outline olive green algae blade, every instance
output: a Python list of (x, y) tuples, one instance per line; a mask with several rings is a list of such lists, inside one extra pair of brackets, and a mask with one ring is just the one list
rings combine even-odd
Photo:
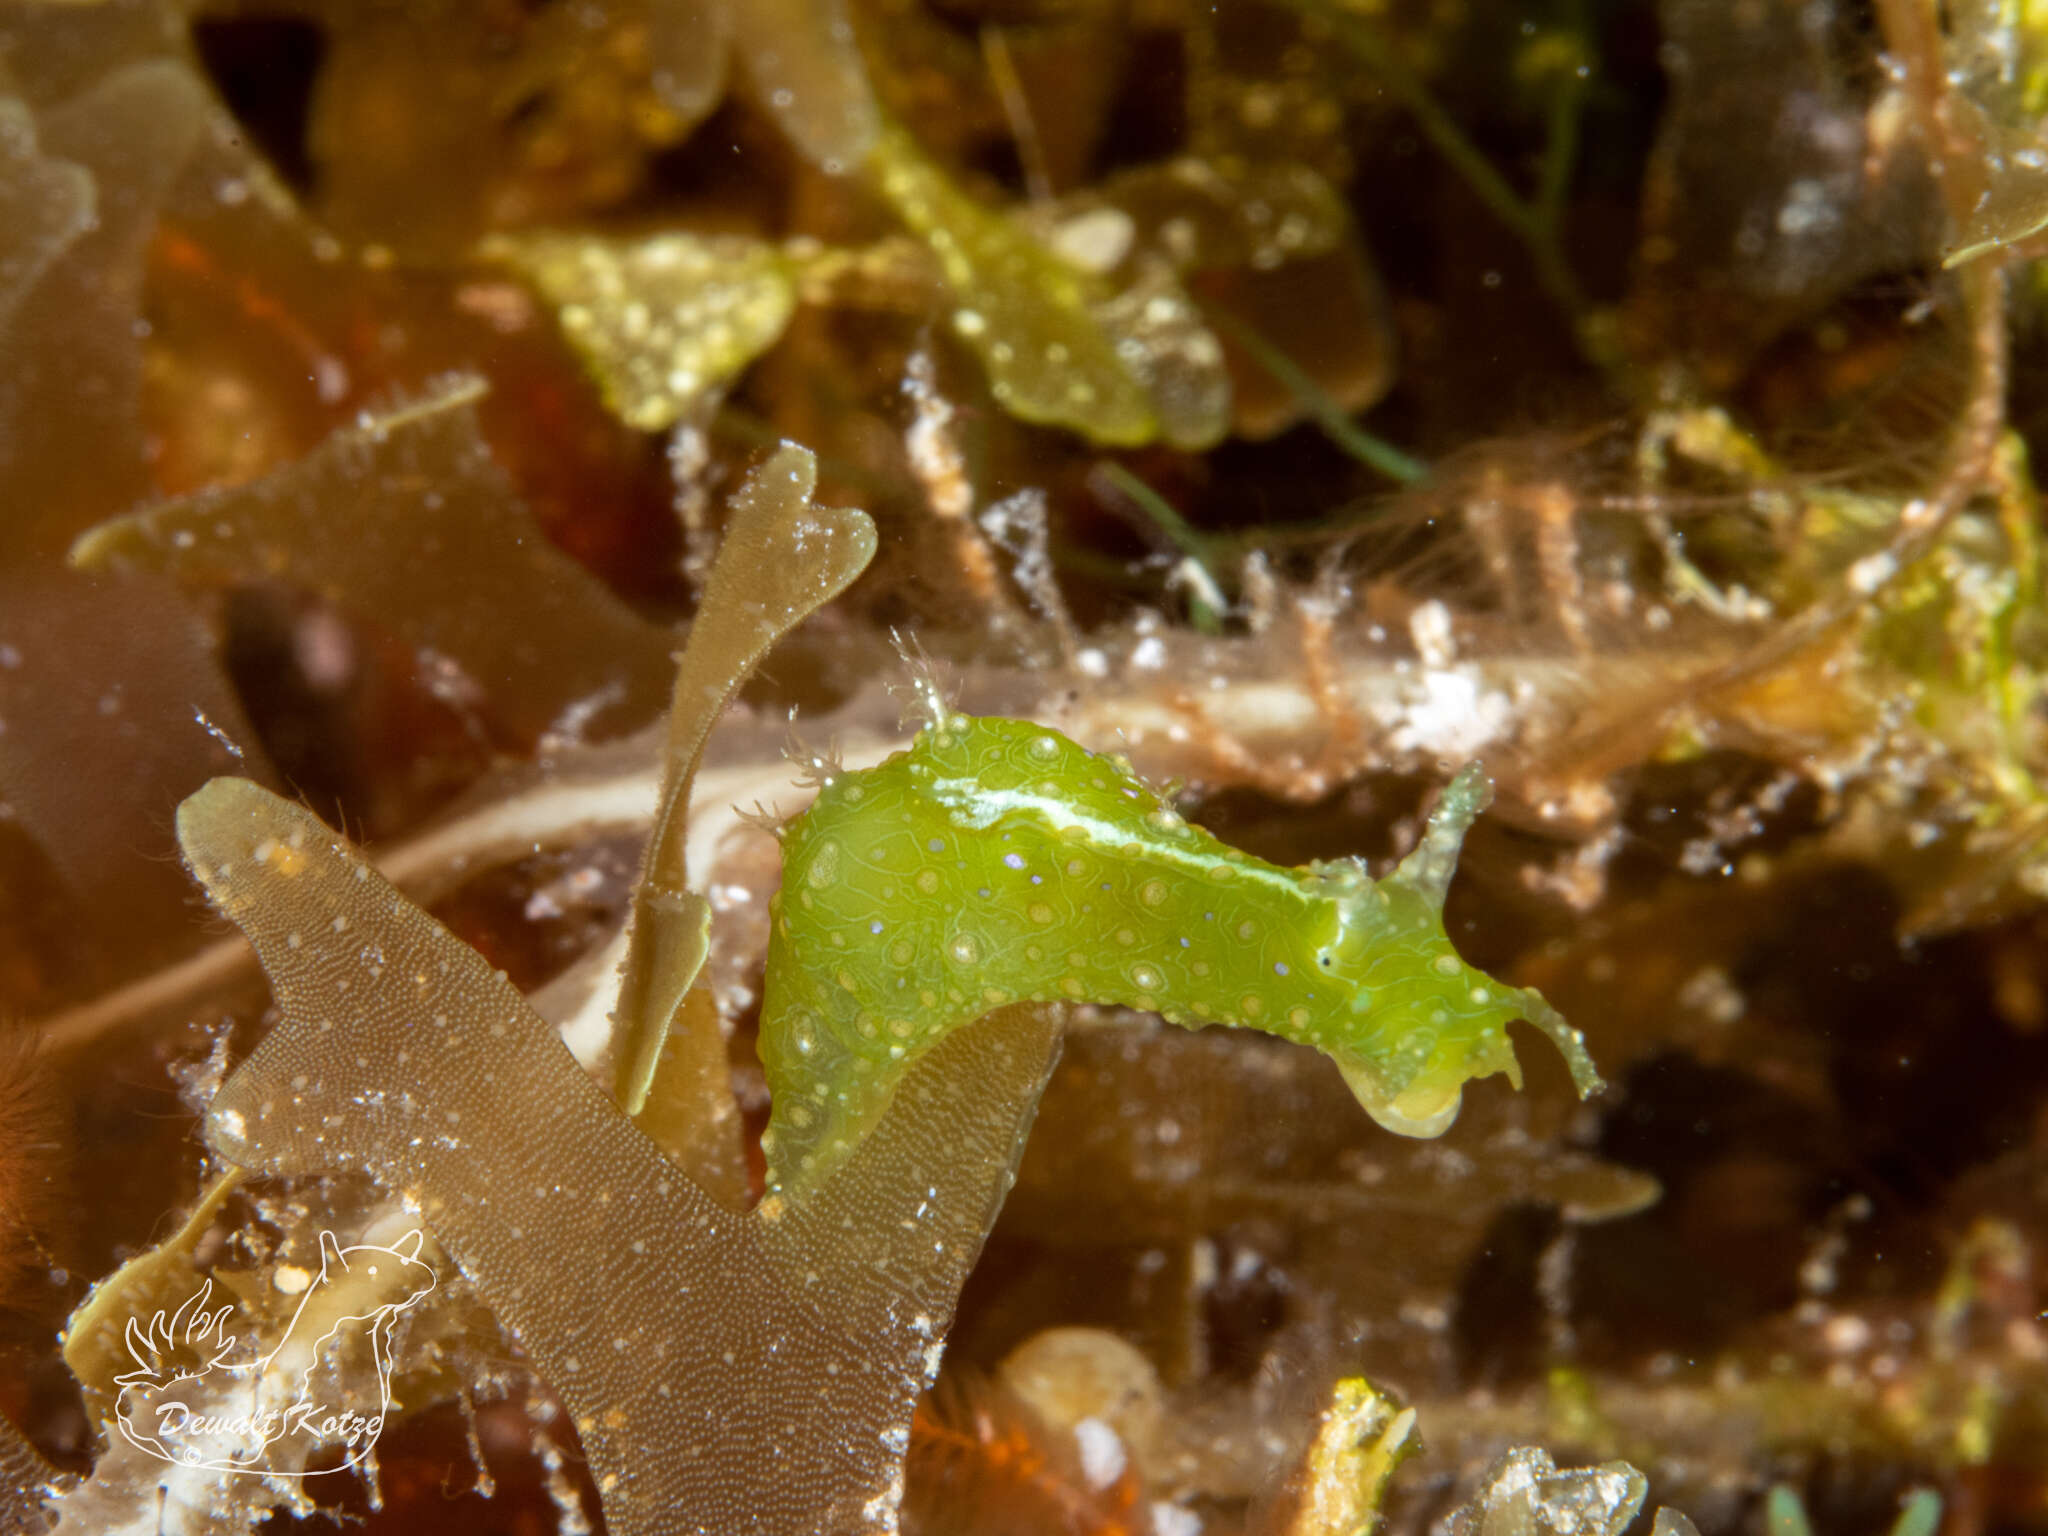
[(421, 1217), (570, 1409), (614, 1533), (788, 1533), (892, 1530), (913, 1401), (929, 1378), (960, 1281), (1006, 1188), (1051, 1060), (1051, 1022), (1033, 1013), (933, 1055), (904, 1087), (905, 1104), (843, 1169), (831, 1203), (742, 1215), (720, 1208), (638, 1131), (501, 974), (397, 892), (311, 813), (244, 780), (218, 778), (182, 805), (177, 826), (187, 861), (216, 906), (249, 935), (284, 1017), (220, 1090), (206, 1120), (209, 1143), (234, 1164), (275, 1176), (359, 1170), (398, 1193)]
[(876, 527), (864, 511), (814, 506), (816, 458), (805, 448), (786, 443), (749, 477), (731, 503), (728, 525), (677, 668), (666, 747), (662, 799), (633, 902), (629, 946), (617, 1014), (617, 1097), (630, 1115), (645, 1105), (668, 1033), (707, 952), (709, 911), (702, 898), (687, 888), (686, 844), (690, 788), (712, 729), (728, 703), (775, 642), (847, 587), (866, 568), (877, 547)]

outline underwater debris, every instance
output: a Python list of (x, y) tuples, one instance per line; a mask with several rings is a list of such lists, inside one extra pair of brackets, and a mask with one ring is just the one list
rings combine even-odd
[(1505, 1453), (1487, 1469), (1473, 1498), (1450, 1515), (1446, 1529), (1458, 1536), (1618, 1536), (1640, 1509), (1649, 1485), (1643, 1473), (1624, 1462), (1610, 1462), (1590, 1469), (1560, 1470), (1545, 1451), (1524, 1446)]
[(1287, 1536), (1369, 1536), (1381, 1523), (1379, 1507), (1389, 1481), (1402, 1462), (1415, 1453), (1416, 1412), (1411, 1408), (1400, 1409), (1362, 1378), (1348, 1378), (1337, 1383), (1329, 1406), (1323, 1411), (1303, 1475), (1297, 1510), (1285, 1528)]
[(0, 1415), (0, 1532), (8, 1536), (35, 1536), (49, 1527), (43, 1508), (46, 1494), (61, 1482), (56, 1471), (10, 1421)]
[(1076, 1436), (1069, 1427), (1049, 1424), (1001, 1380), (985, 1383), (948, 1376), (920, 1403), (914, 1421), (903, 1525), (909, 1536), (957, 1531), (1060, 1531), (1082, 1536), (1122, 1536), (1143, 1526), (1142, 1483), (1114, 1431), (1098, 1419)]

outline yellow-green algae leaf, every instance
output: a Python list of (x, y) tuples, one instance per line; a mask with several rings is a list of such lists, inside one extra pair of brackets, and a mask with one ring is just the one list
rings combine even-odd
[(1153, 400), (1096, 319), (1095, 307), (1112, 295), (1108, 283), (1048, 250), (1007, 216), (983, 206), (958, 188), (899, 126), (884, 126), (876, 141), (871, 161), (877, 187), (903, 220), (931, 248), (952, 295), (951, 328), (984, 364), (994, 398), (1005, 410), (1025, 421), (1066, 428), (1105, 446), (1135, 446), (1151, 441), (1161, 430)]
[(614, 1536), (893, 1529), (913, 1402), (928, 1383), (956, 1296), (1005, 1191), (1054, 1051), (1054, 1021), (1023, 1009), (945, 1042), (904, 1084), (893, 1112), (818, 1197), (737, 1215), (711, 1200), (629, 1121), (501, 973), (401, 895), (311, 813), (244, 780), (218, 778), (180, 807), (177, 830), (188, 863), (217, 907), (250, 937), (283, 1017), (214, 1098), (205, 1131), (216, 1151), (240, 1166), (283, 1177), (354, 1170), (402, 1196), (568, 1407)]
[(792, 263), (771, 245), (744, 237), (669, 233), (637, 240), (557, 233), (499, 237), (486, 246), (533, 283), (556, 312), (562, 330), (597, 382), (609, 408), (629, 425), (641, 430), (664, 431), (737, 376), (781, 335), (797, 303)]

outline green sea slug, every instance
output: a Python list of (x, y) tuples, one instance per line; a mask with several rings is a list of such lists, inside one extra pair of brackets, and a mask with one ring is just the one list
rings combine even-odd
[(1094, 755), (1052, 729), (1025, 721), (961, 716), (939, 707), (908, 749), (865, 771), (823, 773), (815, 803), (784, 830), (784, 884), (774, 904), (759, 1049), (773, 1098), (765, 1144), (770, 1192), (799, 1193), (825, 1178), (878, 1119), (906, 1068), (947, 1034), (1005, 1005), (1025, 1001), (1096, 1002), (1154, 1011), (1173, 1024), (1249, 1027), (1317, 1048), (1333, 1059), (1363, 1107), (1388, 1130), (1434, 1137), (1452, 1123), (1466, 1079), (1519, 1069), (1504, 1026), (1520, 1017), (1545, 1030), (1561, 1050), (1582, 1096), (1601, 1086), (1580, 1035), (1534, 990), (1504, 986), (1461, 960), (1444, 930), (1441, 909), (1465, 831), (1491, 798), (1490, 782), (1474, 763), (1448, 786), (1419, 845), (1388, 878), (1375, 882), (1355, 857), (1283, 869), (1242, 853), (1185, 821), (1118, 758)]

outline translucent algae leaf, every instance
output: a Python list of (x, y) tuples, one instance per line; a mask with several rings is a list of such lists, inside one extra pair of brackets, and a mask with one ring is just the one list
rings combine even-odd
[(565, 333), (596, 378), (608, 405), (628, 424), (642, 430), (663, 431), (732, 379), (779, 337), (795, 307), (796, 293), (788, 263), (771, 245), (737, 236), (712, 237), (666, 234), (640, 240), (564, 235), (502, 237), (488, 246), (533, 281), (554, 308)]
[(904, 1085), (899, 1107), (813, 1204), (773, 1201), (746, 1217), (711, 1200), (634, 1127), (498, 971), (407, 901), (311, 814), (243, 780), (219, 779), (186, 802), (177, 821), (187, 859), (213, 900), (254, 942), (284, 1017), (216, 1096), (206, 1123), (210, 1142), (234, 1163), (278, 1175), (345, 1169), (368, 1173), (414, 1208), (570, 1409), (614, 1535), (892, 1529), (914, 1399), (930, 1378), (959, 1284), (1000, 1201), (1053, 1053), (1052, 1022), (1027, 1010), (955, 1038)]
[(652, 86), (660, 99), (688, 129), (710, 114), (723, 92), (728, 64), (729, 0), (653, 0), (649, 13), (648, 47)]
[(1330, 251), (1350, 238), (1350, 221), (1341, 197), (1325, 178), (1307, 166), (1289, 162), (1254, 166), (1241, 161), (1188, 156), (1119, 173), (1057, 205), (1063, 219), (1093, 208), (1115, 208), (1131, 220), (1135, 242), (1157, 246), (1180, 271), (1243, 267), (1269, 272), (1289, 262)]
[(87, 579), (38, 567), (0, 567), (0, 796), (44, 848), (108, 963), (123, 969), (146, 964), (186, 938), (188, 896), (173, 877), (166, 821), (180, 797), (211, 775), (232, 770), (262, 775), (270, 771), (254, 731), (214, 660), (214, 636), (177, 591), (158, 579)]
[(2026, 238), (2048, 226), (2048, 139), (2041, 124), (2048, 107), (2048, 25), (2035, 6), (2015, 6), (2003, 0), (1959, 0), (1947, 8), (1951, 78), (1961, 94), (1957, 106), (1979, 142), (1982, 180), (1970, 218), (1956, 234), (1945, 264), (1952, 266)]
[(0, 96), (0, 335), (4, 330), (17, 302), (65, 247), (92, 226), (96, 191), (90, 174), (81, 166), (40, 155), (34, 122), (25, 102)]
[(592, 575), (545, 539), (480, 436), (474, 409), (485, 387), (477, 378), (456, 378), (419, 403), (364, 417), (299, 462), (253, 483), (194, 494), (107, 522), (79, 540), (72, 558), (80, 568), (160, 570), (189, 583), (289, 580), (349, 613), (375, 620), (414, 645), (426, 660), (449, 664), (522, 736), (537, 736), (573, 705), (610, 695), (627, 719), (653, 715), (669, 663), (667, 633), (637, 617)]
[(734, 46), (756, 97), (806, 159), (834, 174), (856, 169), (869, 153), (878, 132), (879, 114), (843, 0), (731, 0), (728, 13)]
[(42, 262), (39, 278), (24, 283), (11, 305), (6, 334), (9, 365), (0, 371), (0, 557), (58, 558), (80, 527), (138, 501), (148, 490), (140, 417), (141, 358), (135, 344), (145, 250), (170, 186), (200, 138), (207, 104), (205, 89), (183, 65), (160, 61), (122, 67), (81, 95), (39, 115), (40, 160), (13, 159), (15, 169), (30, 173), (56, 159), (80, 168), (92, 179), (94, 227), (72, 241), (62, 261)]
[[(89, 916), (77, 928), (106, 942), (103, 957), (120, 969), (146, 963), (180, 938), (185, 897), (168, 877), (166, 820), (177, 799), (214, 772), (267, 770), (232, 690), (214, 662), (214, 637), (167, 581), (88, 579), (61, 568), (64, 551), (82, 527), (134, 504), (149, 492), (138, 337), (144, 257), (165, 199), (202, 133), (209, 97), (183, 64), (155, 61), (125, 65), (29, 119), (21, 101), (0, 99), (0, 329), (8, 361), (0, 370), (0, 797), (41, 846)], [(9, 63), (45, 92), (69, 72), (47, 61), (32, 26), (23, 28)]]
[(1352, 440), (1349, 432), (1330, 423), (1331, 414), (1347, 416), (1370, 407), (1386, 393), (1395, 376), (1395, 336), (1383, 289), (1360, 245), (1354, 240), (1336, 249), (1293, 261), (1278, 271), (1244, 268), (1210, 274), (1199, 285), (1213, 324), (1248, 357), (1246, 365), (1232, 368), (1234, 428), (1241, 435), (1255, 439), (1273, 436), (1306, 416), (1317, 417), (1340, 447)]
[[(1671, 89), (1645, 171), (1639, 274), (1629, 298), (1630, 322), (1694, 355), (1704, 374), (1718, 382), (1738, 378), (1773, 337), (1856, 285), (1888, 272), (1919, 269), (1935, 256), (1941, 240), (1941, 200), (1928, 174), (1928, 146), (1907, 128), (1911, 117), (1896, 90), (1873, 99), (1872, 77), (1797, 9), (1716, 4), (1709, 0), (1672, 0), (1659, 9)], [(1908, 0), (1897, 12), (1921, 12), (1920, 0)]]
[(1090, 1001), (1157, 1012), (1171, 1024), (1242, 1026), (1314, 1046), (1332, 1058), (1360, 1103), (1385, 1128), (1416, 1137), (1442, 1134), (1457, 1113), (1465, 1081), (1499, 1072), (1521, 1079), (1505, 1026), (1520, 1017), (1542, 1027), (1564, 1055), (1582, 1095), (1601, 1086), (1580, 1037), (1535, 991), (1504, 986), (1464, 963), (1446, 936), (1441, 913), (1464, 833), (1490, 798), (1491, 784), (1474, 764), (1449, 785), (1420, 844), (1391, 876), (1375, 884), (1355, 859), (1286, 870), (1241, 853), (1184, 821), (1120, 764), (1031, 722), (946, 716), (876, 768), (837, 776), (785, 836), (784, 886), (774, 901), (759, 1048), (774, 1102), (764, 1143), (770, 1187), (801, 1191), (830, 1175), (887, 1105), (898, 1074), (936, 1043), (995, 1008), (1018, 1002)]
[(1136, 445), (1156, 437), (1160, 424), (1147, 390), (1120, 360), (1116, 347), (1094, 318), (1093, 307), (1109, 295), (1102, 280), (1057, 256), (1004, 216), (983, 206), (955, 186), (902, 129), (890, 126), (881, 131), (872, 154), (876, 183), (903, 221), (930, 245), (953, 296), (952, 329), (981, 358), (998, 404), (1023, 420), (1068, 428), (1104, 445)]
[(657, 96), (687, 125), (694, 125), (714, 108), (725, 85), (731, 55), (736, 53), (754, 97), (806, 159), (835, 175), (858, 167), (873, 145), (880, 116), (843, 0), (653, 0), (648, 47)]
[[(309, 173), (308, 204), (323, 226), (347, 242), (371, 242), (416, 262), (460, 259), (490, 230), (566, 224), (617, 202), (640, 182), (649, 148), (670, 143), (692, 125), (690, 85), (679, 77), (663, 44), (674, 35), (648, 0), (610, 0), (599, 4), (489, 15), (473, 7), (422, 10), (411, 6), (351, 9), (346, 24), (324, 29), (320, 63), (304, 99), (304, 131), (296, 146)], [(716, 49), (701, 60), (714, 90), (723, 77), (723, 60)]]
[(1139, 262), (1132, 280), (1092, 306), (1092, 317), (1113, 342), (1122, 365), (1148, 392), (1158, 419), (1160, 440), (1177, 449), (1193, 452), (1213, 447), (1229, 432), (1233, 391), (1222, 348), (1168, 264), (1153, 257)]
[[(787, 443), (749, 478), (732, 503), (728, 528), (677, 669), (666, 751), (662, 799), (633, 905), (632, 932), (618, 1012), (618, 1095), (630, 1114), (644, 1105), (664, 1041), (706, 953), (709, 907), (687, 887), (686, 849), (689, 794), (709, 734), (726, 705), (776, 641), (851, 583), (873, 557), (878, 539), (872, 519), (857, 509), (818, 508), (811, 503), (817, 468), (809, 451)], [(721, 1071), (715, 1093), (729, 1098)]]
[[(1281, 350), (1345, 413), (1362, 409), (1382, 396), (1392, 379), (1394, 346), (1383, 294), (1340, 196), (1322, 175), (1300, 163), (1249, 164), (1240, 158), (1182, 157), (1117, 173), (1097, 185), (1020, 216), (1039, 235), (1062, 245), (1060, 230), (1122, 228), (1127, 253), (1112, 275), (1121, 286), (1115, 306), (1097, 309), (1098, 319), (1120, 342), (1119, 353), (1153, 392), (1166, 441), (1180, 447), (1210, 447), (1231, 426), (1249, 436), (1268, 437), (1299, 419), (1304, 404), (1259, 365), (1226, 369), (1204, 310), (1222, 308)], [(1193, 304), (1177, 282), (1162, 284), (1153, 269), (1161, 263), (1199, 289), (1204, 306)], [(1185, 400), (1198, 390), (1214, 420), (1190, 410)]]
[[(1384, 1138), (1356, 1113), (1346, 1084), (1322, 1061), (1249, 1031), (1085, 1030), (1069, 1042), (1050, 1086), (1004, 1220), (1013, 1231), (1053, 1245), (1172, 1244), (1232, 1225), (1289, 1222), (1311, 1226), (1361, 1308), (1397, 1309), (1406, 1301), (1454, 1292), (1467, 1257), (1500, 1211), (1514, 1206), (1554, 1208), (1569, 1223), (1601, 1222), (1636, 1213), (1655, 1201), (1659, 1186), (1645, 1175), (1558, 1145), (1540, 1127), (1568, 1112), (1560, 1101), (1495, 1098), (1463, 1110), (1444, 1142)], [(1170, 1141), (1156, 1136), (1152, 1118), (1125, 1112), (1131, 1104), (1171, 1104), (1174, 1130)], [(1355, 1176), (1365, 1160), (1376, 1170), (1371, 1183)]]

